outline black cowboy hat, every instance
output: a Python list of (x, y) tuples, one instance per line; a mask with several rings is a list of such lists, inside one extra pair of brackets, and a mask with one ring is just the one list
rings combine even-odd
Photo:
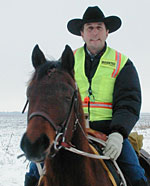
[(93, 6), (95, 7), (88, 7), (84, 14), (82, 19), (73, 19), (68, 22), (67, 27), (69, 31), (70, 32), (75, 35), (81, 36), (81, 32), (80, 34), (81, 29), (85, 23), (98, 22), (104, 22), (104, 25), (105, 23), (107, 29), (109, 29), (109, 33), (111, 33), (115, 31), (120, 28), (121, 24), (121, 19), (119, 17), (115, 16), (113, 16), (105, 17), (103, 13), (98, 6)]

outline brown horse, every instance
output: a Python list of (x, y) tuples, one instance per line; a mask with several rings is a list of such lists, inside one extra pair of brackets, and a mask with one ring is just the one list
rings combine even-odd
[(94, 159), (83, 156), (67, 151), (64, 147), (76, 147), (76, 148), (86, 152), (93, 153), (86, 137), (84, 114), (83, 112), (81, 98), (74, 79), (74, 58), (73, 53), (69, 46), (66, 46), (60, 61), (47, 61), (43, 53), (36, 44), (32, 54), (32, 62), (35, 69), (35, 72), (29, 84), (27, 91), (27, 95), (29, 103), (28, 116), (28, 123), (26, 132), (23, 136), (21, 143), (21, 147), (28, 159), (35, 162), (44, 162), (46, 171), (39, 184), (41, 186), (111, 186), (112, 184), (105, 170), (99, 160)]

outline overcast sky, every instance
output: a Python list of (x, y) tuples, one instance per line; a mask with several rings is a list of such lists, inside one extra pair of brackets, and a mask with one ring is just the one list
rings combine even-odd
[(150, 54), (150, 13), (149, 9), (150, 5), (150, 0), (71, 0), (0, 0), (0, 65), (1, 63), (0, 72), (0, 111), (21, 111), (26, 100), (26, 89), (27, 83), (34, 69), (32, 68), (31, 57), (32, 50), (35, 44), (38, 44), (48, 58), (52, 56), (56, 59), (59, 58), (66, 44), (69, 44), (73, 50), (83, 45), (81, 37), (70, 34), (67, 30), (66, 25), (69, 20), (75, 18), (82, 18), (83, 14), (88, 6), (99, 6), (103, 11), (106, 16), (116, 15), (120, 17), (123, 23), (121, 28), (114, 33), (110, 34), (107, 40), (107, 44), (111, 47), (127, 55), (134, 63), (138, 71), (141, 84), (143, 104), (142, 105), (142, 112), (150, 112)]

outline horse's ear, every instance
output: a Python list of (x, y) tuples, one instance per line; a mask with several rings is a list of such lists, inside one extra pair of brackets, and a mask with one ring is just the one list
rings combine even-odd
[(32, 55), (32, 63), (35, 69), (41, 65), (42, 64), (46, 62), (46, 61), (45, 57), (43, 53), (40, 49), (38, 45), (36, 45), (33, 50)]
[(74, 55), (72, 49), (67, 45), (66, 44), (65, 49), (62, 54), (61, 61), (61, 65), (64, 70), (71, 74), (71, 76), (74, 76)]

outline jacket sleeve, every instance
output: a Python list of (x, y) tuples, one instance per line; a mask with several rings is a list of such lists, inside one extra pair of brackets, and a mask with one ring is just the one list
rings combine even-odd
[(128, 60), (126, 64), (121, 71), (116, 80), (114, 88), (113, 97), (113, 108), (112, 121), (110, 125), (111, 132), (117, 131), (118, 132), (122, 134), (124, 138), (128, 137), (128, 136), (135, 125), (139, 118), (140, 111), (141, 105), (141, 91), (139, 79), (137, 72), (132, 62), (128, 59)]

